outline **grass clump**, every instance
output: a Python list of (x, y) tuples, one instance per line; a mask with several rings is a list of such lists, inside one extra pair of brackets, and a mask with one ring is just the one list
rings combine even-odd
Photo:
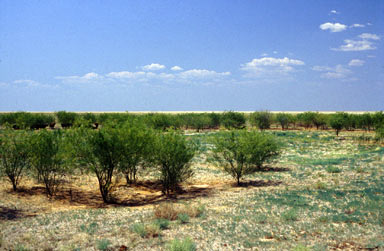
[(170, 242), (168, 246), (167, 250), (172, 251), (195, 251), (196, 249), (196, 244), (188, 237), (182, 240), (176, 239), (175, 239)]
[(282, 217), (284, 221), (296, 221), (298, 218), (298, 213), (296, 209), (291, 209), (289, 210), (284, 212), (281, 216)]
[(145, 228), (145, 225), (142, 223), (135, 223), (132, 227), (132, 231), (136, 233), (141, 237), (143, 238), (147, 236), (147, 232)]
[(177, 220), (180, 214), (184, 214), (192, 218), (193, 218), (201, 216), (204, 211), (204, 206), (200, 205), (198, 206), (186, 205), (167, 203), (162, 203), (160, 204), (154, 208), (154, 214), (155, 218), (160, 219), (165, 219), (173, 221), (173, 220)]
[(136, 233), (141, 237), (143, 238), (156, 237), (160, 235), (161, 228), (158, 224), (154, 224), (156, 223), (146, 225), (142, 223), (137, 223), (132, 226), (132, 231)]
[(335, 166), (327, 166), (326, 169), (327, 172), (330, 173), (340, 173), (342, 170), (339, 168)]
[(179, 214), (177, 218), (180, 224), (183, 224), (188, 223), (190, 218), (188, 214), (182, 213), (180, 214)]
[(161, 230), (168, 229), (169, 227), (170, 221), (168, 219), (164, 219), (160, 218), (161, 219), (156, 219), (154, 223), (154, 224), (158, 225)]
[(98, 250), (104, 250), (102, 251), (109, 250), (109, 245), (110, 247), (111, 243), (109, 240), (105, 239), (102, 239), (97, 241), (97, 246)]

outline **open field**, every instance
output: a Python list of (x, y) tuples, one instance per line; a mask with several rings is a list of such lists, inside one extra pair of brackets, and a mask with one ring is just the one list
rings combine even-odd
[[(127, 186), (122, 178), (115, 180), (113, 194), (116, 199), (116, 204), (104, 204), (98, 191), (96, 179), (91, 175), (74, 176), (72, 185), (65, 184), (55, 198), (49, 200), (44, 193), (44, 186), (26, 178), (19, 193), (11, 192), (11, 186), (3, 179), (0, 189), (0, 250), (168, 250), (171, 240), (189, 237), (196, 244), (197, 250), (348, 250), (384, 250), (384, 147), (376, 144), (357, 141), (362, 132), (342, 132), (340, 137), (335, 137), (334, 132), (320, 131), (269, 131), (277, 136), (284, 148), (282, 155), (266, 166), (265, 170), (249, 176), (237, 188), (235, 180), (216, 167), (206, 164), (205, 159), (210, 147), (206, 137), (214, 137), (214, 133), (194, 134), (187, 136), (200, 143), (200, 154), (195, 157), (193, 163), (194, 176), (184, 184), (176, 198), (168, 199), (161, 194), (161, 188), (155, 180), (156, 174), (142, 171), (137, 185)], [(195, 207), (201, 209), (201, 214), (192, 216), (183, 223), (179, 220), (172, 221), (165, 230), (153, 229), (154, 235), (141, 235), (138, 226), (153, 226), (155, 221), (154, 211), (156, 207), (164, 207), (164, 202), (182, 205), (192, 212)]]

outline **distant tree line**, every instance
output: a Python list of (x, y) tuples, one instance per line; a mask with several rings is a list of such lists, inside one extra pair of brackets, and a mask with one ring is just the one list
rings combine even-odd
[(212, 130), (221, 128), (230, 129), (240, 129), (254, 127), (258, 128), (262, 130), (274, 128), (281, 128), (282, 130), (297, 129), (307, 129), (316, 128), (317, 130), (334, 129), (337, 134), (342, 130), (383, 130), (384, 126), (384, 116), (383, 112), (357, 114), (342, 112), (330, 114), (315, 112), (306, 112), (294, 114), (290, 113), (272, 113), (268, 111), (257, 111), (252, 113), (246, 114), (238, 112), (228, 111), (221, 113), (182, 113), (178, 114), (156, 113), (141, 114), (129, 113), (79, 113), (60, 111), (53, 114), (41, 113), (13, 112), (15, 113), (0, 113), (0, 126), (4, 128), (25, 129), (58, 128), (67, 128), (83, 126), (96, 129), (100, 126), (109, 125), (115, 126), (135, 121), (139, 121), (148, 127), (157, 130), (161, 130), (165, 131), (170, 129), (195, 130), (198, 132), (202, 130)]

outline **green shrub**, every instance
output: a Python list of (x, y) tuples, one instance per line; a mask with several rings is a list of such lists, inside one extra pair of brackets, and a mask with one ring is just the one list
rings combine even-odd
[(160, 169), (160, 180), (162, 184), (164, 194), (169, 195), (171, 191), (175, 191), (178, 185), (193, 175), (190, 163), (195, 153), (196, 149), (190, 142), (188, 142), (184, 136), (173, 132), (163, 134), (157, 134), (154, 144), (152, 155), (152, 163)]
[(31, 135), (31, 142), (30, 155), (32, 167), (36, 170), (38, 179), (44, 183), (48, 196), (52, 197), (56, 193), (57, 189), (61, 183), (62, 179), (67, 172), (67, 167), (64, 162), (65, 154), (63, 144), (64, 143), (61, 131), (53, 131), (42, 130)]
[(230, 111), (226, 111), (228, 112), (224, 112), (221, 117), (221, 122), (224, 127), (228, 129), (241, 129), (245, 127), (245, 123), (246, 121), (244, 114), (236, 112)]
[(2, 136), (0, 139), (0, 174), (5, 174), (8, 178), (12, 185), (14, 191), (16, 191), (25, 169), (29, 169), (30, 165), (29, 152), (29, 135), (24, 132), (15, 132), (7, 130), (8, 131), (4, 131)]
[(135, 183), (136, 182), (138, 167), (147, 165), (147, 160), (151, 150), (151, 146), (153, 146), (153, 141), (154, 139), (152, 131), (146, 128), (144, 124), (138, 123), (134, 123), (130, 124), (125, 124), (119, 131), (119, 140), (122, 140), (122, 160), (119, 165), (119, 170), (122, 172), (126, 179), (127, 184)]
[(145, 228), (145, 225), (142, 223), (135, 223), (132, 227), (132, 231), (139, 235), (139, 236), (143, 238), (147, 236), (147, 232)]
[(298, 213), (296, 209), (290, 209), (290, 210), (283, 212), (282, 215), (281, 214), (283, 220), (288, 221), (296, 221), (298, 218)]
[(330, 173), (340, 173), (341, 171), (341, 169), (335, 166), (327, 166), (326, 169), (327, 172)]
[(177, 218), (180, 224), (184, 224), (189, 222), (189, 215), (184, 213), (181, 213), (180, 215), (179, 213)]
[(155, 224), (158, 225), (161, 230), (168, 229), (170, 223), (171, 222), (167, 219), (160, 218), (155, 220)]
[(167, 249), (170, 251), (195, 251), (196, 249), (196, 245), (190, 238), (186, 238), (182, 240), (176, 239), (173, 240), (168, 244)]
[(272, 121), (272, 115), (270, 112), (266, 111), (258, 111), (260, 112), (255, 112), (250, 115), (250, 120), (252, 125), (256, 126), (261, 130), (269, 129), (271, 125)]
[(230, 131), (232, 132), (219, 134), (211, 139), (215, 147), (212, 151), (210, 162), (211, 161), (224, 169), (224, 171), (228, 173), (236, 179), (239, 186), (240, 180), (243, 176), (254, 173), (262, 168), (263, 163), (279, 154), (279, 148), (274, 136), (252, 131), (253, 132), (240, 131)]
[(110, 247), (111, 243), (109, 240), (105, 239), (102, 239), (97, 241), (97, 246), (98, 250), (104, 250), (102, 251), (109, 250), (109, 245)]
[(74, 123), (76, 119), (78, 116), (77, 114), (73, 112), (60, 111), (55, 113), (57, 117), (59, 122), (63, 128), (71, 127)]
[(97, 131), (86, 128), (81, 128), (71, 131), (71, 137), (73, 149), (73, 155), (79, 164), (95, 173), (99, 184), (99, 189), (103, 199), (103, 201), (107, 203), (112, 202), (112, 198), (110, 196), (110, 192), (112, 188), (112, 180), (113, 174), (123, 160), (124, 148), (124, 141), (120, 136), (121, 134), (120, 129), (112, 128), (105, 126)]

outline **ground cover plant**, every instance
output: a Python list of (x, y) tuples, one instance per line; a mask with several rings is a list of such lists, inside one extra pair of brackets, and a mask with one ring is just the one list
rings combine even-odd
[[(119, 168), (114, 168), (109, 194), (118, 200), (113, 204), (104, 203), (98, 188), (99, 184), (95, 175), (82, 168), (71, 174), (73, 183), (62, 183), (55, 196), (47, 199), (44, 186), (33, 179), (34, 175), (26, 172), (17, 192), (12, 192), (12, 185), (3, 179), (0, 184), (0, 249), (11, 250), (177, 250), (181, 247), (203, 250), (334, 250), (340, 249), (355, 250), (379, 250), (384, 248), (384, 214), (384, 147), (374, 140), (358, 140), (362, 137), (373, 139), (377, 136), (374, 132), (340, 130), (338, 137), (334, 131), (289, 131), (265, 130), (265, 134), (273, 136), (283, 145), (280, 155), (264, 165), (262, 169), (244, 177), (241, 186), (228, 174), (207, 161), (214, 148), (212, 138), (220, 138), (222, 134), (215, 131), (199, 133), (195, 132), (177, 136), (198, 147), (190, 161), (189, 168), (194, 175), (179, 184), (179, 190), (172, 199), (162, 194), (163, 187), (159, 179), (159, 168), (138, 168), (139, 180), (134, 184), (127, 184)], [(171, 137), (173, 133), (165, 132), (159, 134)], [(98, 130), (86, 129), (91, 133), (98, 134)], [(0, 136), (4, 136), (5, 131), (1, 131)], [(72, 133), (66, 130), (65, 135)]]

